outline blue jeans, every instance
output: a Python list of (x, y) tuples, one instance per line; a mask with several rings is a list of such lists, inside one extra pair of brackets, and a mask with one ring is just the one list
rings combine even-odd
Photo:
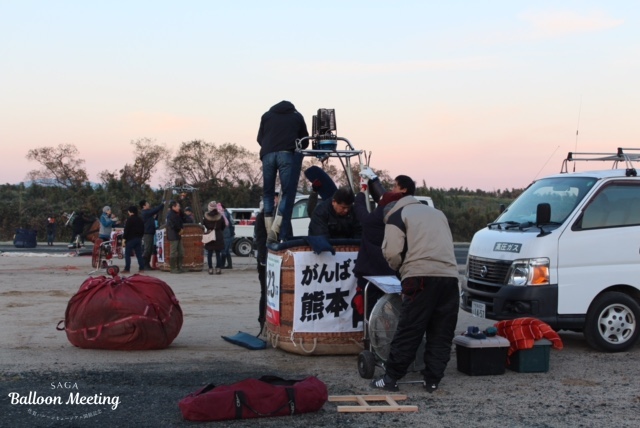
[(145, 265), (144, 260), (142, 254), (142, 238), (138, 237), (127, 239), (125, 247), (125, 266), (124, 270), (130, 270), (131, 260), (131, 255), (132, 251), (135, 252), (139, 267), (140, 270), (144, 270)]
[[(282, 190), (283, 193), (292, 178), (297, 181), (298, 177), (290, 177), (294, 159), (294, 153), (287, 150), (265, 154), (262, 159), (263, 179), (263, 188), (264, 192), (263, 199), (265, 216), (275, 216), (274, 198), (275, 194), (276, 177), (279, 176)], [(279, 212), (283, 213), (289, 201), (286, 194), (282, 194), (280, 200), (280, 207)]]
[(280, 231), (280, 238), (284, 240), (288, 239), (290, 232), (290, 220), (296, 195), (303, 157), (300, 153), (284, 151), (265, 154), (262, 159), (263, 173), (263, 188), (264, 194), (263, 199), (265, 216), (275, 216), (274, 198), (275, 192), (276, 174), (280, 176), (281, 189), (280, 200), (277, 214), (283, 215), (283, 224)]
[(233, 242), (234, 238), (232, 237), (228, 237), (230, 238), (224, 238), (224, 248), (222, 251), (222, 257), (225, 258), (231, 255), (231, 246)]
[(213, 264), (212, 261), (213, 257), (213, 253), (215, 252), (216, 258), (216, 265), (215, 267), (220, 269), (223, 265), (222, 252), (221, 250), (207, 250), (207, 261), (209, 269), (213, 268)]

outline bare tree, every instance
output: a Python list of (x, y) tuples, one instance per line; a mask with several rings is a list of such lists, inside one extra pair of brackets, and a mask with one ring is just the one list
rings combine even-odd
[(74, 144), (61, 144), (56, 147), (43, 147), (29, 150), (26, 157), (41, 164), (42, 168), (38, 170), (32, 170), (27, 174), (27, 178), (42, 185), (59, 186), (70, 189), (76, 189), (82, 186), (88, 179), (87, 172), (83, 166), (85, 162), (83, 159), (77, 159), (78, 151)]
[(133, 153), (135, 157), (133, 164), (125, 164), (124, 167), (117, 172), (112, 172), (105, 170), (100, 172), (99, 175), (104, 184), (114, 180), (120, 180), (127, 185), (138, 190), (144, 189), (148, 184), (159, 163), (169, 157), (169, 151), (164, 145), (158, 144), (155, 140), (146, 138), (130, 141), (134, 148)]
[(257, 154), (235, 144), (227, 143), (220, 146), (200, 140), (194, 140), (190, 142), (182, 143), (175, 156), (167, 162), (167, 169), (173, 178), (179, 178), (192, 185), (205, 183), (211, 180), (218, 182), (226, 181), (232, 183), (258, 184), (262, 178)]

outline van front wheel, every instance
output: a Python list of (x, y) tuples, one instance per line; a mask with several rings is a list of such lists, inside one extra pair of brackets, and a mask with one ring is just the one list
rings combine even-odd
[(587, 343), (594, 348), (608, 352), (622, 352), (627, 350), (635, 344), (640, 333), (640, 328), (638, 324), (640, 317), (640, 306), (637, 301), (626, 294), (619, 292), (606, 292), (595, 299), (588, 310), (584, 332)]

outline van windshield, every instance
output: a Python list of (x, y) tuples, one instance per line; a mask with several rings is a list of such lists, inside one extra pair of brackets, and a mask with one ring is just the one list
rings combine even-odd
[(496, 223), (511, 223), (515, 225), (530, 224), (535, 223), (538, 204), (543, 203), (551, 204), (551, 223), (562, 224), (587, 193), (591, 190), (597, 179), (593, 177), (568, 177), (555, 177), (538, 180), (530, 186), (497, 218)]

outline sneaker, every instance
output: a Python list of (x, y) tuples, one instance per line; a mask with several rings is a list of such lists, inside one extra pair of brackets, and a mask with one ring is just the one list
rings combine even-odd
[(370, 384), (371, 388), (381, 389), (394, 392), (399, 390), (398, 386), (396, 381), (385, 374), (384, 376), (376, 380), (372, 380)]
[(208, 270), (208, 274), (211, 275), (213, 275), (214, 271), (213, 272), (213, 268), (209, 268)]
[(130, 273), (130, 270), (126, 269), (122, 271), (120, 272), (122, 273)]
[(425, 389), (428, 393), (432, 393), (436, 391), (438, 387), (438, 384), (436, 383), (429, 383), (425, 381), (424, 383), (424, 387)]

